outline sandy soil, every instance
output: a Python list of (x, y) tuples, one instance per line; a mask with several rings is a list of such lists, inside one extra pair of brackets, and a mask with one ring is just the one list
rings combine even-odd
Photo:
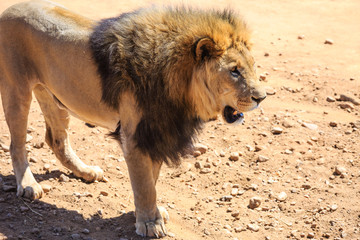
[[(200, 1), (196, 5), (218, 8), (229, 6), (240, 11), (253, 29), (254, 55), (257, 60), (258, 74), (264, 76), (269, 95), (260, 109), (246, 114), (246, 124), (238, 126), (225, 125), (220, 119), (207, 124), (199, 138), (200, 142), (208, 147), (205, 153), (197, 157), (185, 157), (183, 166), (178, 169), (163, 167), (157, 188), (159, 205), (166, 206), (172, 220), (166, 225), (170, 234), (167, 239), (360, 239), (360, 115), (360, 51), (359, 16), (360, 2), (356, 0), (333, 1), (327, 0), (284, 1), (279, 0), (231, 1)], [(106, 136), (107, 130), (99, 128), (88, 129), (80, 120), (72, 119), (71, 128), (72, 145), (79, 157), (89, 164), (100, 165), (110, 182), (87, 184), (76, 178), (58, 162), (46, 144), (42, 147), (44, 140), (44, 121), (38, 105), (34, 99), (29, 120), (29, 134), (32, 138), (27, 147), (32, 161), (32, 170), (38, 181), (51, 186), (51, 190), (40, 201), (28, 202), (16, 197), (14, 190), (15, 184), (9, 153), (0, 149), (0, 239), (142, 239), (134, 234), (133, 198), (125, 163), (119, 145)], [(58, 0), (65, 6), (89, 17), (97, 19), (113, 16), (138, 7), (169, 3), (169, 1), (114, 1)], [(9, 146), (10, 139), (2, 110), (0, 116), (0, 142)], [(0, 0), (0, 13), (18, 0)], [(247, 206), (254, 196), (262, 201), (259, 207), (252, 209)], [(237, 161), (229, 160), (230, 154), (237, 152), (241, 155)], [(342, 95), (349, 97), (354, 101), (338, 101)], [(62, 174), (70, 177), (68, 181), (63, 182), (59, 180)], [(280, 134), (273, 134), (274, 127), (279, 127)], [(327, 39), (333, 44), (324, 44)]]

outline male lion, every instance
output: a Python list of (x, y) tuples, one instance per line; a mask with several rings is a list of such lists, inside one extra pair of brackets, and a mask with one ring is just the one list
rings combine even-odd
[(143, 236), (166, 236), (163, 215), (167, 213), (157, 208), (155, 187), (162, 162), (174, 165), (179, 164), (180, 153), (191, 144), (192, 138), (201, 125), (221, 112), (228, 124), (243, 120), (243, 112), (256, 108), (266, 95), (258, 83), (254, 67), (254, 60), (250, 53), (249, 33), (245, 23), (230, 11), (205, 11), (182, 8), (144, 9), (96, 22), (71, 12), (56, 4), (43, 1), (32, 1), (15, 5), (6, 10), (0, 17), (0, 72), (1, 94), (6, 119), (11, 135), (11, 156), (17, 183), (17, 195), (32, 199), (42, 197), (43, 191), (32, 175), (26, 156), (25, 143), (28, 114), (33, 91), (44, 114), (46, 125), (46, 141), (59, 160), (76, 175), (89, 182), (103, 179), (103, 171), (98, 167), (88, 166), (77, 157), (70, 146), (68, 135), (69, 113), (89, 123), (107, 128), (120, 143), (127, 163), (135, 200), (136, 214), (136, 233)]

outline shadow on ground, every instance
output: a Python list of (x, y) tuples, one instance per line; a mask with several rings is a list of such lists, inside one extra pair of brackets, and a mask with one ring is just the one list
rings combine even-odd
[[(30, 201), (17, 197), (14, 188), (6, 192), (0, 187), (0, 239), (80, 239), (89, 240), (102, 239), (119, 239), (123, 238), (128, 239), (145, 239), (136, 235), (134, 226), (135, 220), (134, 213), (130, 212), (122, 214), (115, 218), (103, 218), (100, 213), (89, 218), (85, 218), (76, 211), (60, 208), (54, 205), (46, 203), (40, 200)], [(6, 186), (15, 186), (16, 184), (14, 175), (6, 176), (0, 174), (0, 178)], [(35, 179), (41, 179), (56, 178), (62, 173), (57, 171), (44, 175), (37, 175)], [(4, 185), (0, 181), (0, 186)]]

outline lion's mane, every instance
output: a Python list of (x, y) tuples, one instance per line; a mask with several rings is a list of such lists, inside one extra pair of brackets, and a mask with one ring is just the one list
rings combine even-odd
[[(94, 58), (98, 65), (98, 72), (102, 80), (102, 100), (111, 108), (118, 109), (121, 94), (126, 91), (133, 92), (142, 113), (142, 118), (137, 127), (134, 137), (138, 147), (149, 154), (152, 159), (169, 163), (178, 164), (182, 152), (191, 145), (192, 139), (197, 130), (201, 128), (202, 121), (196, 112), (194, 104), (190, 101), (189, 88), (195, 71), (206, 60), (204, 55), (201, 61), (197, 60), (194, 52), (198, 41), (205, 37), (212, 39), (217, 45), (219, 55), (233, 44), (243, 44), (248, 45), (248, 32), (246, 26), (242, 20), (236, 17), (234, 13), (228, 10), (220, 11), (203, 11), (180, 7), (178, 8), (151, 9), (149, 10), (143, 9), (123, 14), (116, 18), (104, 19), (96, 26), (90, 39), (90, 43)], [(115, 135), (119, 135), (121, 124), (120, 122)]]

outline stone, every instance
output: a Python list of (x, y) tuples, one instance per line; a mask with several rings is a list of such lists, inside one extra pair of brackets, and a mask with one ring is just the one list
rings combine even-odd
[(201, 155), (201, 152), (199, 151), (194, 151), (193, 154), (194, 157), (197, 157)]
[(51, 192), (49, 191), (53, 188), (49, 185), (47, 184), (41, 184), (42, 190), (43, 188), (44, 193), (46, 193)]
[(280, 192), (282, 193), (279, 193), (276, 197), (277, 200), (281, 202), (285, 201), (287, 198), (287, 194), (284, 192)]
[(203, 144), (197, 143), (193, 145), (195, 146), (194, 147), (195, 151), (198, 151), (202, 154), (206, 153), (206, 152), (208, 149), (208, 147)]
[(353, 110), (355, 108), (353, 104), (349, 102), (347, 102), (339, 104), (339, 107), (342, 109), (349, 109)]
[(200, 170), (201, 175), (202, 174), (206, 174), (211, 173), (211, 169), (207, 168), (204, 168)]
[(260, 74), (259, 78), (261, 82), (262, 81), (265, 81), (266, 79), (266, 75), (264, 74)]
[(27, 134), (26, 135), (26, 141), (27, 143), (31, 141), (33, 138), (31, 135)]
[(239, 190), (238, 188), (232, 188), (231, 190), (231, 194), (232, 196), (236, 196), (238, 194)]
[(50, 169), (50, 164), (46, 163), (47, 164), (44, 164), (43, 168), (45, 171), (49, 171)]
[(335, 174), (344, 176), (345, 175), (347, 174), (347, 171), (345, 167), (341, 166), (340, 167), (339, 165), (335, 167)]
[(261, 155), (259, 155), (257, 161), (258, 162), (266, 162), (270, 159), (268, 157)]
[(232, 161), (238, 161), (239, 159), (239, 153), (237, 152), (232, 152), (230, 155), (229, 159)]
[(259, 197), (252, 197), (249, 201), (249, 205), (247, 206), (251, 209), (254, 209), (259, 207), (261, 204), (261, 198)]
[(307, 238), (311, 239), (315, 237), (315, 233), (311, 232), (310, 231), (307, 235)]
[(1, 144), (0, 142), (0, 145), (1, 149), (5, 152), (9, 152), (10, 150), (9, 146), (8, 146), (4, 144)]
[(278, 135), (282, 133), (283, 131), (283, 129), (279, 127), (273, 127), (271, 131), (274, 135)]
[(338, 124), (336, 123), (338, 122), (332, 121), (328, 124), (332, 127), (337, 127)]
[(330, 206), (330, 210), (332, 211), (336, 211), (338, 209), (338, 205), (334, 204)]
[(30, 157), (29, 160), (29, 162), (36, 163), (39, 161), (35, 158), (33, 157)]
[(247, 225), (247, 229), (248, 229), (254, 232), (258, 232), (260, 228), (258, 225), (254, 224), (249, 224)]
[(304, 39), (306, 37), (303, 35), (299, 35), (298, 38), (300, 40)]
[(319, 127), (315, 124), (302, 122), (301, 125), (302, 126), (307, 128), (311, 130), (315, 130)]
[(60, 181), (63, 182), (67, 182), (71, 179), (69, 177), (63, 174), (61, 174), (59, 178)]
[(285, 120), (282, 122), (282, 126), (286, 128), (291, 128), (295, 126), (295, 122), (289, 120)]
[(327, 102), (335, 102), (336, 100), (336, 99), (330, 96), (329, 95), (326, 99)]
[(198, 162), (195, 162), (194, 166), (196, 167), (194, 168), (201, 169), (203, 168), (203, 164), (201, 162), (197, 161)]
[(266, 87), (265, 90), (267, 95), (275, 95), (276, 94), (276, 90), (275, 89), (270, 87)]
[(348, 95), (341, 94), (338, 100), (341, 101), (345, 101), (353, 103), (355, 105), (360, 105), (360, 102), (351, 97), (347, 96)]
[(108, 196), (110, 194), (106, 191), (100, 191), (100, 195), (104, 196)]
[(331, 39), (325, 39), (324, 44), (326, 44), (333, 45), (334, 41)]

